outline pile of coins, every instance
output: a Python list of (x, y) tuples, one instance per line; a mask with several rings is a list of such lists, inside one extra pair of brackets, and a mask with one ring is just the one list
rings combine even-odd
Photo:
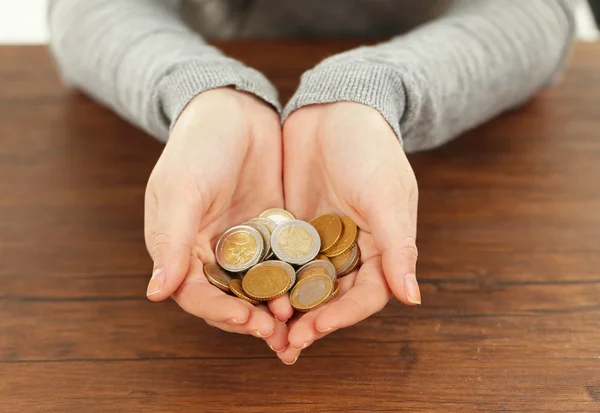
[(284, 295), (289, 291), (291, 304), (297, 311), (306, 312), (314, 309), (333, 299), (339, 292), (337, 278), (349, 274), (358, 267), (360, 260), (360, 250), (357, 244), (358, 227), (349, 217), (339, 217), (333, 214), (320, 215), (309, 222), (298, 220), (289, 212), (276, 207), (265, 211), (259, 216), (226, 231), (217, 242), (215, 253), (217, 264), (205, 264), (204, 272), (209, 282), (224, 291), (230, 293), (252, 304), (273, 300)]

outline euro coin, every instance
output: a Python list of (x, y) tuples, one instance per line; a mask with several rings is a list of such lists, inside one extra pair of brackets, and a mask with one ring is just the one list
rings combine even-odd
[(285, 270), (289, 277), (290, 281), (288, 288), (286, 291), (292, 288), (296, 281), (296, 272), (293, 266), (288, 263), (281, 261), (275, 260), (271, 260), (269, 261), (265, 261), (265, 263), (269, 263), (270, 265), (277, 266)]
[(342, 221), (338, 216), (331, 214), (325, 214), (317, 217), (310, 221), (310, 223), (317, 231), (321, 240), (321, 251), (324, 251), (333, 247), (340, 238), (342, 234)]
[(272, 254), (270, 244), (270, 238), (271, 234), (268, 228), (264, 224), (254, 221), (249, 221), (243, 224), (251, 227), (257, 230), (261, 235), (263, 239), (263, 251), (260, 260), (262, 261), (268, 258)]
[(336, 282), (336, 272), (335, 268), (331, 262), (322, 260), (316, 260), (308, 263), (303, 266), (297, 270), (296, 274), (296, 278), (297, 282), (306, 277), (311, 275), (318, 274), (324, 274), (331, 278), (332, 282)]
[(360, 261), (361, 255), (360, 249), (357, 244), (355, 244), (350, 251), (351, 259), (349, 265), (341, 271), (338, 275), (338, 277), (342, 277), (349, 274), (355, 270), (358, 266)]
[(263, 253), (264, 243), (262, 236), (256, 229), (245, 225), (240, 225), (230, 229), (223, 234), (217, 243), (216, 250), (216, 258), (219, 265), (226, 270), (233, 272), (239, 272), (247, 270), (259, 262)]
[(242, 286), (246, 294), (251, 298), (255, 300), (264, 301), (272, 300), (281, 296), (287, 292), (290, 285), (290, 277), (287, 271), (278, 265), (274, 265), (268, 261), (256, 265), (247, 272), (242, 281)]
[(338, 296), (340, 288), (339, 284), (337, 281), (334, 286), (333, 290), (329, 297), (327, 298), (323, 304), (329, 303), (331, 301)]
[(314, 274), (304, 278), (300, 281), (298, 281), (290, 293), (290, 300), (292, 307), (301, 312), (307, 312), (321, 305), (329, 297), (333, 290), (333, 284), (330, 277), (325, 274)]
[(229, 286), (231, 292), (239, 298), (245, 301), (255, 305), (260, 303), (260, 301), (252, 299), (244, 292), (242, 285), (242, 280), (235, 278), (230, 281)]
[(278, 225), (271, 236), (271, 247), (275, 255), (282, 261), (297, 265), (303, 265), (315, 258), (319, 251), (320, 247), (320, 239), (316, 229), (306, 222), (298, 220), (289, 220)]
[(347, 271), (352, 267), (353, 263), (357, 263), (357, 255), (360, 259), (359, 249), (357, 244), (356, 244), (347, 251), (337, 256), (330, 259), (331, 262), (335, 268), (338, 276), (346, 275), (351, 271)]
[(206, 277), (209, 282), (213, 285), (225, 292), (230, 292), (229, 283), (231, 281), (232, 277), (216, 264), (205, 264), (203, 269)]
[(269, 231), (271, 234), (277, 225), (274, 221), (268, 218), (260, 217), (256, 217), (258, 218), (253, 218), (248, 221), (249, 222), (255, 222), (264, 225)]
[(295, 218), (291, 213), (285, 210), (278, 208), (272, 208), (263, 212), (258, 216), (261, 218), (267, 218), (273, 221), (277, 225), (281, 224), (282, 222), (290, 220), (294, 220)]
[(332, 247), (324, 252), (324, 254), (331, 258), (335, 257), (347, 251), (355, 244), (358, 233), (358, 229), (355, 223), (348, 217), (342, 217), (341, 219), (343, 228), (341, 237)]

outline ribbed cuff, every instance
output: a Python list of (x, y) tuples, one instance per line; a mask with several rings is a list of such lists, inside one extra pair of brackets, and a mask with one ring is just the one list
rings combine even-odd
[(398, 71), (385, 65), (366, 62), (353, 62), (351, 63), (327, 64), (318, 66), (302, 75), (299, 88), (285, 107), (282, 116), (282, 123), (294, 111), (304, 106), (345, 101), (360, 103), (379, 110), (401, 141), (400, 124), (406, 105), (406, 97), (403, 82)]
[(168, 124), (172, 128), (183, 110), (192, 99), (202, 92), (220, 87), (233, 86), (238, 90), (250, 93), (262, 99), (281, 114), (281, 109), (276, 88), (259, 72), (233, 59), (226, 58), (221, 60), (208, 62), (192, 61), (178, 66), (164, 77), (159, 86), (159, 94), (162, 114)]

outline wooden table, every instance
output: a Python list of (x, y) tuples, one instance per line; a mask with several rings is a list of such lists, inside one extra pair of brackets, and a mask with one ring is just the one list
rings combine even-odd
[[(412, 309), (393, 302), (382, 312), (349, 329), (338, 332), (308, 348), (295, 366), (287, 367), (258, 339), (221, 332), (184, 313), (172, 301), (154, 305), (143, 296), (151, 267), (143, 242), (143, 194), (146, 180), (162, 146), (99, 105), (60, 84), (45, 47), (2, 47), (0, 53), (0, 412), (8, 412), (440, 412), (600, 412), (600, 46), (579, 44), (564, 82), (521, 109), (505, 115), (438, 150), (411, 157), (420, 184), (419, 269), (424, 305)], [(280, 88), (285, 101), (290, 96), (302, 71), (329, 54), (356, 45), (350, 42), (284, 43), (236, 43), (223, 45), (227, 52), (264, 71)]]

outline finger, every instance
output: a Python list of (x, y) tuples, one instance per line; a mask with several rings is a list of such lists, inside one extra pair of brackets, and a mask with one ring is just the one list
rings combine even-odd
[(267, 344), (274, 352), (278, 353), (282, 352), (286, 350), (288, 346), (288, 329), (286, 324), (287, 323), (275, 320), (274, 325), (274, 331), (272, 335), (264, 339)]
[(285, 293), (285, 295), (274, 300), (268, 301), (268, 306), (270, 310), (276, 319), (280, 321), (285, 322), (292, 317), (294, 311), (289, 299), (289, 295)]
[[(384, 277), (380, 258), (376, 257), (366, 262), (360, 269), (353, 286), (336, 301), (328, 304), (322, 310), (317, 316), (315, 322), (315, 330), (322, 333), (326, 333), (353, 325), (382, 310), (388, 302), (391, 297), (391, 292)], [(291, 337), (290, 342), (294, 343)]]
[[(268, 337), (263, 339), (272, 350), (276, 352), (283, 352), (288, 346), (287, 336), (288, 330), (286, 324), (281, 322), (276, 321), (273, 333)], [(214, 322), (210, 320), (205, 320), (207, 324), (225, 331), (233, 333), (249, 335), (253, 335), (253, 328), (247, 324), (234, 324), (226, 322)], [(260, 310), (262, 308), (258, 307), (256, 308)]]
[(189, 268), (191, 250), (199, 227), (201, 216), (204, 212), (201, 196), (192, 189), (186, 189), (185, 185), (178, 185), (168, 188), (159, 200), (159, 204), (155, 228), (151, 230), (153, 238), (150, 253), (154, 261), (153, 273), (147, 289), (147, 297), (153, 301), (160, 301), (170, 296), (180, 285), (187, 273)]
[(301, 350), (298, 350), (290, 346), (288, 346), (284, 351), (280, 352), (277, 353), (277, 357), (285, 364), (287, 365), (291, 365), (295, 364), (299, 357), (301, 353)]
[(389, 286), (396, 297), (405, 304), (413, 305), (421, 303), (420, 291), (416, 278), (416, 265), (418, 253), (415, 241), (416, 237), (416, 202), (410, 199), (409, 189), (403, 188), (401, 184), (390, 183), (381, 186), (379, 194), (379, 200), (370, 204), (366, 209), (365, 217), (372, 232), (377, 248), (381, 253), (383, 261), (383, 270)]
[(173, 298), (183, 310), (200, 318), (214, 322), (227, 322), (231, 324), (245, 324), (249, 321), (251, 313), (254, 309), (252, 305), (237, 298), (227, 295), (216, 287), (208, 283), (203, 273), (202, 264), (199, 259), (195, 257), (191, 257), (191, 264), (188, 278), (182, 286), (173, 294)]

